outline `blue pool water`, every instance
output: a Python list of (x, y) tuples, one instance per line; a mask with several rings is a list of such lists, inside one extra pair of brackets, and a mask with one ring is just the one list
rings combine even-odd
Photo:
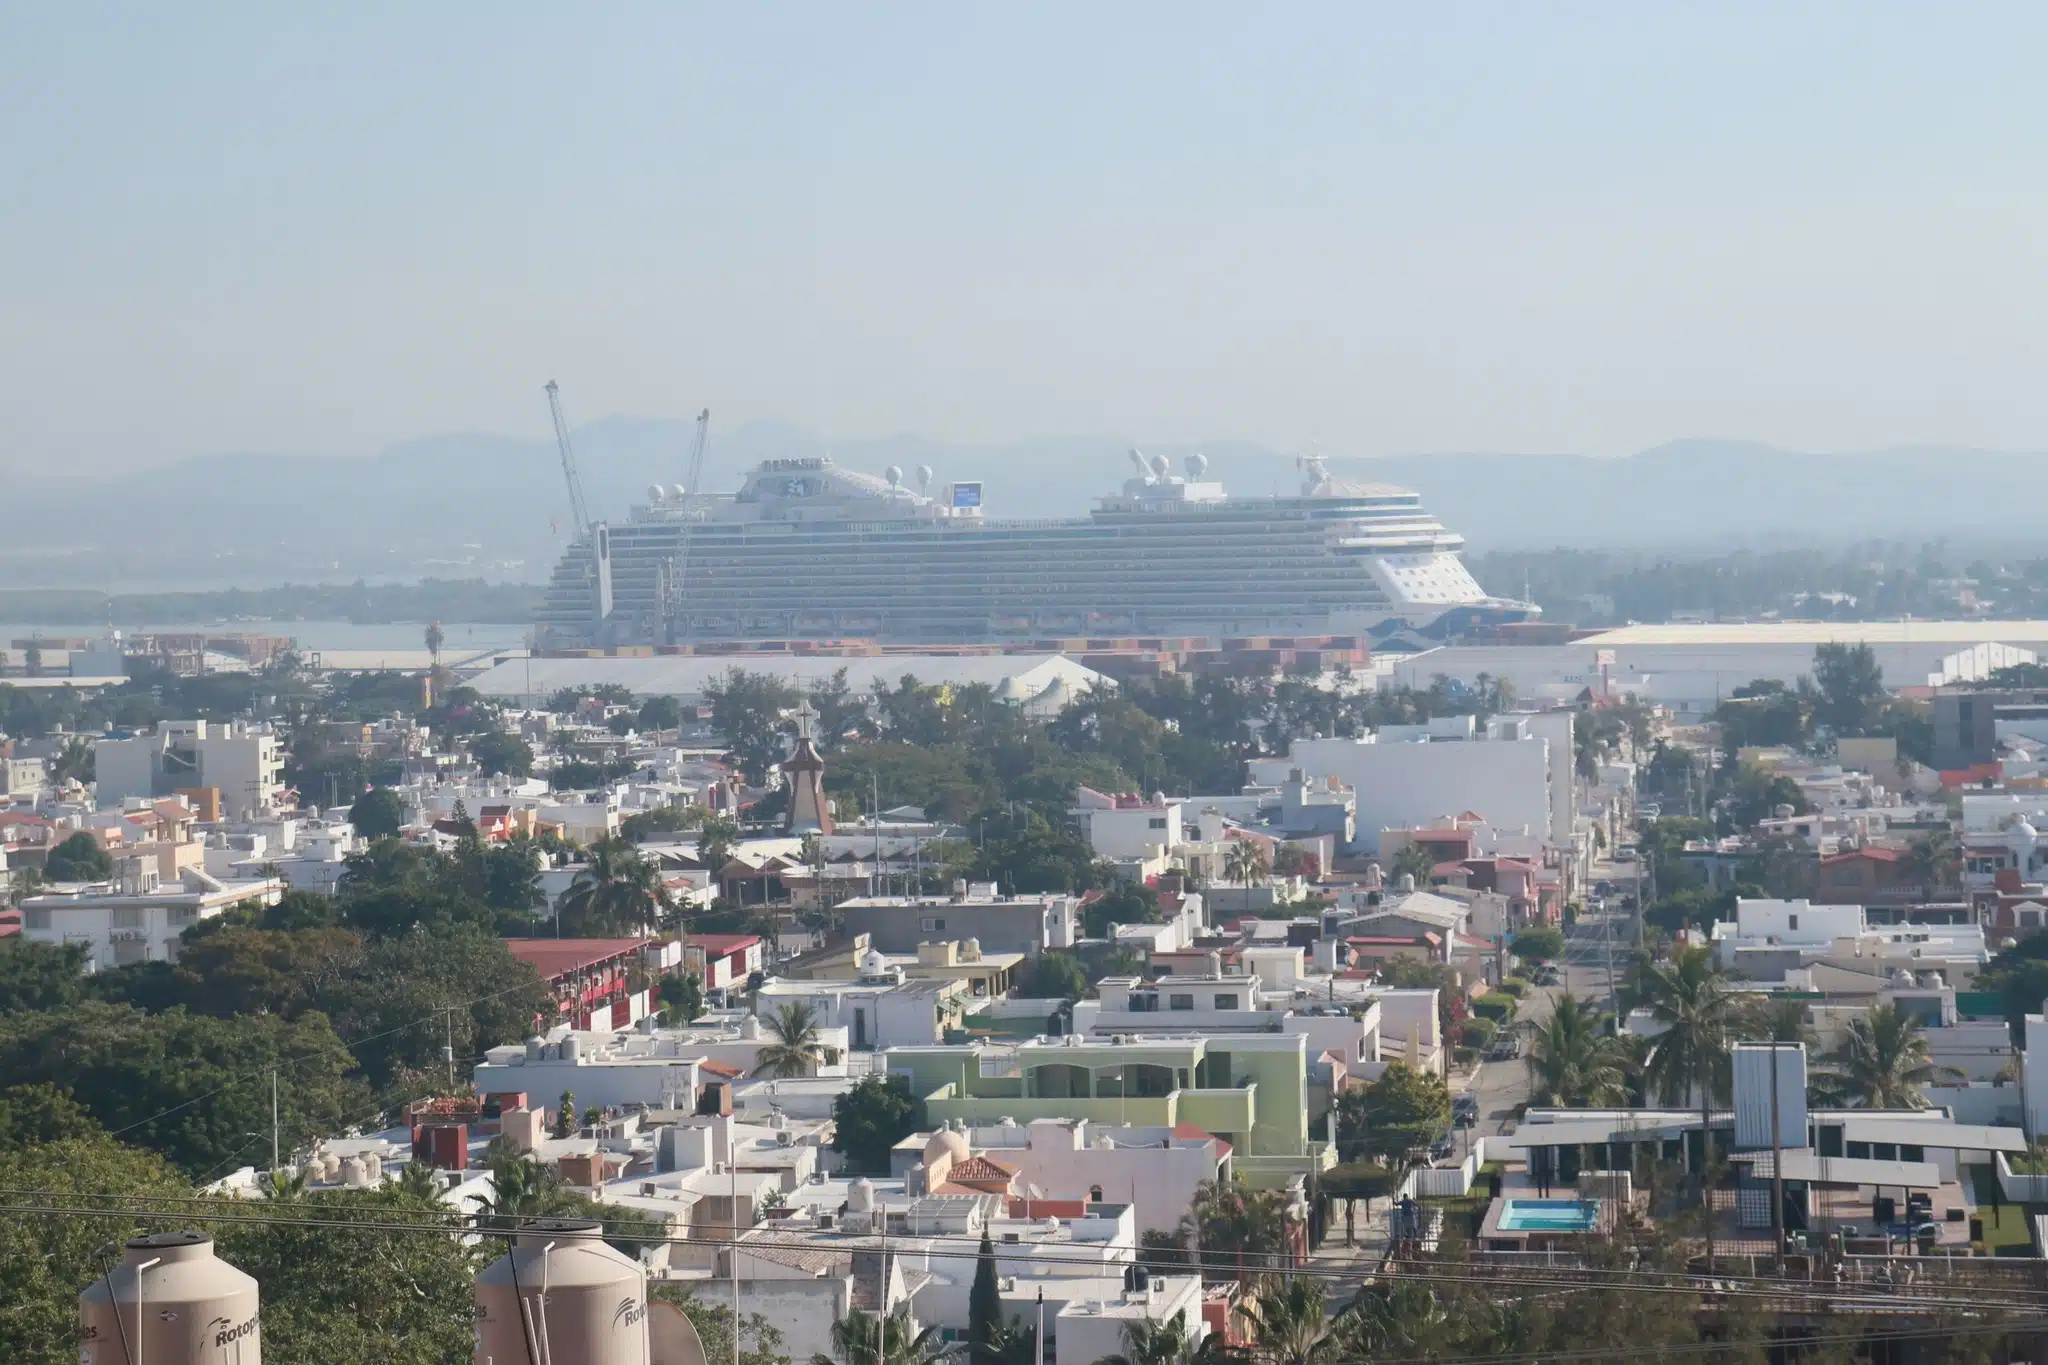
[(1593, 1202), (1555, 1199), (1507, 1199), (1497, 1227), (1502, 1231), (1589, 1231), (1595, 1226), (1597, 1208)]

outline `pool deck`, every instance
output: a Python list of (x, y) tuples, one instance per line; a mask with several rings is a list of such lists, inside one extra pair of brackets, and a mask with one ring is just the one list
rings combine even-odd
[[(1525, 1171), (1512, 1168), (1503, 1174), (1501, 1196), (1491, 1201), (1478, 1232), (1478, 1245), (1497, 1250), (1541, 1250), (1553, 1247), (1569, 1247), (1580, 1237), (1603, 1234), (1611, 1229), (1617, 1211), (1612, 1200), (1604, 1198), (1582, 1198), (1573, 1184), (1553, 1184), (1546, 1193), (1532, 1182)], [(1510, 1203), (1560, 1201), (1592, 1204), (1596, 1211), (1590, 1227), (1576, 1229), (1502, 1227), (1501, 1223)]]

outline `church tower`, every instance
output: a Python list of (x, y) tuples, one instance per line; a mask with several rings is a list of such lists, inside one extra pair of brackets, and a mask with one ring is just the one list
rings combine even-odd
[(819, 714), (806, 697), (791, 714), (796, 727), (795, 748), (781, 764), (781, 771), (790, 788), (784, 830), (785, 835), (832, 834), (833, 826), (822, 787), (822, 777), (825, 765), (815, 746), (813, 730)]

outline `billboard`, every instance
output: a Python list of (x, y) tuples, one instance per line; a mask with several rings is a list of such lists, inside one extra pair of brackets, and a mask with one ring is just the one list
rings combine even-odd
[(982, 502), (982, 484), (978, 481), (952, 484), (952, 506), (956, 508), (979, 508)]

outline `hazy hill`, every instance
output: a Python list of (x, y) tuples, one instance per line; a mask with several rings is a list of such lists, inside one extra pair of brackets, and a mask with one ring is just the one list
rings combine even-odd
[[(177, 587), (481, 574), (493, 578), (544, 578), (570, 518), (552, 443), (487, 434), (450, 434), (403, 442), (372, 458), (208, 457), (113, 479), (31, 477), (9, 486), (0, 586)], [(1594, 546), (1691, 548), (1740, 542), (1776, 544), (1970, 535), (2000, 542), (2043, 541), (2032, 490), (2048, 470), (2048, 456), (1927, 447), (1845, 455), (1792, 453), (1749, 442), (1684, 440), (1616, 460), (1564, 454), (1442, 454), (1334, 461), (1342, 473), (1415, 487), (1444, 521), (1480, 547)], [(1035, 438), (1001, 446), (956, 445), (907, 435), (832, 445), (836, 460), (863, 469), (933, 465), (938, 479), (981, 478), (992, 516), (1076, 516), (1130, 474), (1125, 441), (1109, 437)], [(689, 422), (608, 417), (577, 431), (584, 480), (596, 514), (620, 519), (651, 483), (683, 481), (691, 432)], [(745, 469), (763, 457), (825, 453), (821, 439), (783, 424), (761, 422), (712, 433), (705, 483), (731, 489)], [(1289, 490), (1298, 477), (1290, 458), (1246, 441), (1147, 449), (1179, 459), (1199, 447), (1210, 457), (1211, 473), (1241, 495)]]

